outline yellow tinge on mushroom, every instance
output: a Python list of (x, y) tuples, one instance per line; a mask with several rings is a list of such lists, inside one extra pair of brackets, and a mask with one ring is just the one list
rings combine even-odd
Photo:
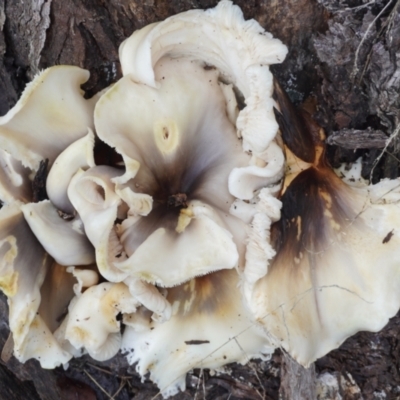
[[(399, 199), (398, 181), (386, 181), (372, 187), (352, 188), (341, 182), (325, 162), (321, 138), (299, 137), (284, 129), (279, 133), (274, 108), (279, 108), (278, 119), (291, 107), (280, 97), (273, 99), (273, 78), (268, 65), (282, 62), (288, 49), (253, 20), (245, 21), (239, 8), (224, 0), (213, 9), (188, 11), (137, 31), (119, 47), (123, 78), (90, 100), (85, 100), (80, 85), (89, 77), (86, 71), (70, 66), (51, 67), (35, 78), (14, 108), (0, 120), (0, 197), (4, 204), (0, 212), (0, 287), (8, 297), (15, 355), (21, 362), (36, 357), (44, 368), (53, 368), (85, 353), (98, 360), (106, 360), (122, 349), (143, 377), (147, 372), (166, 397), (185, 387), (185, 373), (194, 368), (219, 368), (230, 362), (247, 362), (249, 358), (270, 355), (280, 345), (305, 366), (338, 345), (347, 337), (360, 329), (379, 330), (400, 307), (398, 240)], [(48, 160), (47, 199), (37, 199), (32, 181), (43, 176), (44, 160)], [(109, 151), (117, 161), (102, 162), (101, 151)], [(394, 231), (390, 241), (381, 241), (389, 231)], [(284, 141), (290, 174), (285, 169)], [(293, 143), (304, 143), (297, 154)], [(315, 220), (310, 213), (311, 205), (318, 214)]]

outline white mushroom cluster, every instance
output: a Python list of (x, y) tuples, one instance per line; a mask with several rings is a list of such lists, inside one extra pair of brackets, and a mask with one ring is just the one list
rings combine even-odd
[[(273, 109), (285, 106), (272, 100), (273, 78), (268, 65), (282, 62), (288, 49), (253, 20), (245, 21), (240, 8), (225, 0), (213, 9), (188, 11), (138, 30), (119, 47), (123, 78), (88, 101), (79, 86), (88, 79), (88, 72), (73, 66), (59, 66), (46, 69), (29, 84), (16, 106), (0, 119), (0, 198), (4, 204), (0, 211), (0, 288), (8, 296), (10, 328), (14, 338), (14, 354), (21, 362), (35, 357), (44, 368), (53, 368), (85, 353), (100, 361), (111, 358), (121, 349), (143, 377), (147, 372), (166, 397), (185, 387), (185, 374), (193, 368), (218, 368), (230, 362), (247, 362), (249, 358), (269, 355), (280, 345), (305, 366), (337, 346), (359, 329), (379, 330), (400, 307), (399, 181), (388, 181), (356, 189), (341, 182), (324, 162), (322, 141), (315, 139), (306, 159), (287, 149), (286, 158)], [(32, 183), (42, 172), (45, 159), (50, 167), (46, 182), (47, 200), (36, 201)]]

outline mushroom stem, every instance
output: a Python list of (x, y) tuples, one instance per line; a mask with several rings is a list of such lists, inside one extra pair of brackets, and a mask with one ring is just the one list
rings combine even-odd
[(177, 194), (169, 196), (167, 202), (168, 209), (169, 208), (174, 208), (172, 207), (181, 208), (186, 208), (188, 207), (187, 200), (187, 195), (184, 193), (177, 193)]

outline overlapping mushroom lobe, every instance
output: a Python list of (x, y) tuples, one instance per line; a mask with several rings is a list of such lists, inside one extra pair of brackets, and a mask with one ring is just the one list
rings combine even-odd
[(151, 379), (156, 382), (164, 396), (168, 396), (185, 387), (185, 373), (192, 368), (218, 368), (222, 365), (232, 362), (247, 362), (251, 357), (258, 356), (263, 352), (268, 353), (272, 351), (265, 339), (263, 332), (250, 322), (250, 315), (243, 305), (238, 285), (239, 277), (235, 270), (222, 270), (211, 274), (197, 278), (168, 290), (167, 300), (172, 304), (172, 315), (170, 320), (161, 324), (148, 318), (139, 327), (138, 320), (124, 321), (127, 326), (123, 338), (122, 349), (128, 351), (127, 360), (132, 364), (138, 362), (137, 369), (142, 376), (149, 372)]
[[(263, 275), (274, 252), (269, 241), (270, 224), (279, 218), (280, 202), (274, 197), (284, 171), (283, 153), (275, 137), (278, 127), (273, 115), (272, 80), (269, 65), (283, 60), (288, 49), (253, 20), (245, 21), (240, 9), (229, 1), (222, 0), (215, 9), (189, 11), (137, 31), (120, 46), (120, 54), (123, 79), (87, 101), (79, 85), (88, 78), (88, 72), (75, 67), (52, 67), (36, 77), (17, 104), (0, 122), (0, 168), (0, 199), (9, 204), (0, 211), (0, 288), (9, 296), (11, 329), (14, 335), (15, 353), (21, 361), (35, 357), (46, 367), (54, 367), (86, 352), (98, 360), (110, 359), (121, 347), (130, 352), (129, 361), (138, 361), (138, 369), (143, 375), (149, 371), (166, 396), (185, 386), (185, 373), (196, 366), (216, 368), (233, 361), (245, 362), (250, 357), (272, 352), (264, 333), (254, 326), (249, 310), (244, 306), (239, 285), (243, 272), (251, 281), (248, 288)], [(49, 200), (38, 201), (31, 189), (31, 178), (47, 164), (50, 168), (46, 186)], [(119, 315), (126, 328), (122, 339)], [(108, 162), (104, 154), (112, 154), (113, 162)]]
[(124, 177), (115, 180), (116, 190), (127, 195), (146, 195), (152, 198), (146, 217), (132, 204), (126, 221), (122, 222), (119, 234), (129, 259), (115, 264), (121, 269), (146, 281), (166, 286), (176, 285), (196, 276), (218, 270), (237, 266), (239, 257), (237, 246), (243, 247), (243, 223), (228, 213), (234, 198), (228, 190), (228, 178), (233, 168), (248, 165), (250, 157), (242, 151), (241, 143), (232, 124), (227, 117), (225, 99), (221, 90), (217, 71), (205, 67), (204, 63), (183, 59), (162, 58), (155, 68), (157, 88), (134, 82), (130, 74), (124, 77), (102, 97), (95, 110), (95, 123), (99, 137), (119, 152), (123, 156), (127, 170)]
[[(338, 346), (348, 337), (361, 330), (378, 331), (397, 312), (400, 304), (399, 237), (393, 236), (394, 228), (400, 224), (399, 204), (400, 200), (400, 182), (386, 180), (376, 185), (350, 186), (337, 177), (326, 160), (322, 129), (315, 129), (311, 123), (303, 129), (288, 129), (289, 124), (281, 124), (281, 129), (286, 131), (287, 172), (281, 193), (282, 209), (282, 218), (272, 226), (271, 235), (277, 253), (269, 266), (266, 274), (255, 284), (249, 304), (258, 320), (273, 337), (300, 363), (307, 365)], [(300, 145), (293, 152), (289, 145), (314, 142), (315, 152), (303, 152)], [(295, 127), (307, 121), (299, 118), (296, 112), (288, 113)], [(309, 136), (308, 140), (291, 140), (290, 135), (301, 133)]]

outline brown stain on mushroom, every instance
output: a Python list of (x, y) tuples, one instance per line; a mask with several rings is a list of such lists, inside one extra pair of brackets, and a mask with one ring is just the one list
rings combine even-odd
[(41, 303), (39, 308), (39, 312), (51, 332), (54, 332), (60, 325), (63, 319), (68, 310), (68, 305), (74, 295), (73, 286), (76, 282), (76, 279), (71, 274), (67, 272), (67, 267), (58, 264), (54, 262), (50, 265), (44, 281), (40, 289), (41, 295)]
[(175, 207), (182, 208), (186, 208), (188, 207), (187, 200), (187, 195), (184, 193), (176, 193), (178, 194), (174, 194), (168, 197), (167, 204), (168, 207)]
[(357, 213), (353, 204), (359, 203), (350, 190), (333, 171), (328, 162), (325, 155), (325, 134), (323, 130), (311, 117), (307, 111), (296, 109), (275, 79), (274, 88), (274, 96), (279, 105), (280, 110), (275, 112), (285, 146), (286, 157), (292, 166), (286, 175), (281, 193), (282, 209), (281, 219), (272, 225), (271, 232), (272, 243), (277, 252), (269, 271), (279, 267), (296, 272), (300, 267), (313, 269), (311, 264), (321, 257), (332, 241), (342, 241), (341, 232), (351, 224), (356, 227), (360, 228), (359, 223), (355, 222)]
[(183, 317), (193, 318), (197, 315), (202, 314), (216, 314), (222, 317), (231, 312), (232, 305), (236, 302), (234, 295), (235, 291), (232, 291), (231, 287), (236, 287), (238, 279), (236, 271), (228, 270), (223, 270), (195, 278), (185, 284), (169, 289), (167, 299), (172, 304), (176, 302), (178, 305), (177, 313)]
[[(270, 332), (287, 346), (291, 347), (291, 339), (316, 332), (323, 332), (330, 317), (323, 314), (323, 299), (327, 299), (321, 293), (324, 287), (337, 287), (335, 273), (343, 274), (343, 264), (352, 263), (352, 255), (350, 250), (355, 241), (369, 243), (371, 239), (367, 227), (358, 216), (365, 205), (365, 200), (349, 187), (334, 173), (325, 156), (325, 133), (305, 112), (299, 119), (299, 111), (285, 113), (287, 120), (285, 124), (280, 124), (285, 145), (286, 156), (291, 167), (287, 172), (280, 195), (282, 203), (281, 219), (271, 226), (271, 242), (277, 253), (269, 266), (267, 276), (256, 283), (255, 288), (260, 303), (265, 303), (268, 314), (257, 317), (264, 326), (267, 320)], [(356, 280), (352, 280), (336, 290), (342, 290), (356, 297), (359, 291)], [(303, 143), (313, 144), (314, 152), (303, 153), (299, 140)], [(278, 285), (281, 287), (281, 297), (272, 298), (267, 295)], [(286, 129), (291, 117), (295, 126), (302, 126), (302, 130), (296, 129)], [(291, 140), (290, 135), (308, 135), (308, 139)], [(310, 336), (310, 347), (314, 346)], [(285, 107), (287, 103), (282, 103), (281, 108)], [(315, 155), (312, 160), (310, 154)]]
[(329, 245), (329, 241), (335, 238), (340, 241), (340, 231), (354, 221), (356, 214), (351, 205), (351, 198), (344, 185), (334, 173), (326, 168), (311, 167), (299, 173), (287, 188), (281, 199), (282, 203), (282, 218), (272, 226), (271, 233), (272, 241), (277, 254), (271, 266), (272, 270), (278, 265), (292, 265), (292, 269), (299, 263), (293, 263), (289, 260), (301, 259), (301, 253), (322, 253)]
[(163, 136), (164, 140), (167, 140), (169, 137), (169, 132), (167, 127), (163, 127)]
[[(313, 162), (316, 156), (315, 151), (314, 142), (312, 137), (307, 130), (302, 116), (296, 109), (275, 77), (274, 82), (274, 88), (273, 97), (279, 105), (280, 110), (274, 109), (275, 117), (280, 127), (284, 143), (288, 146), (295, 155), (302, 160), (308, 162)], [(296, 118), (292, 117), (296, 114)]]

